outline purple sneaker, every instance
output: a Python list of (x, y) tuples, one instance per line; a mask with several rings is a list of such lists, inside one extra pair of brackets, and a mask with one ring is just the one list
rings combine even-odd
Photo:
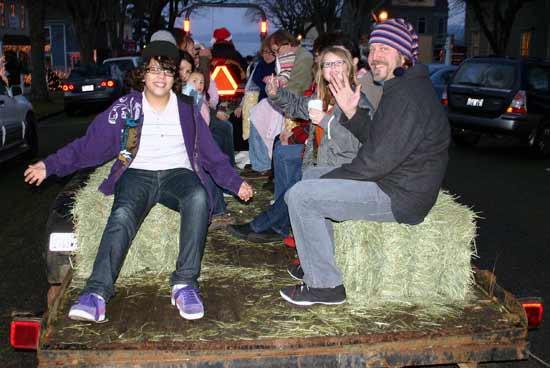
[(190, 286), (185, 286), (175, 285), (172, 289), (172, 305), (176, 305), (180, 313), (180, 316), (184, 318), (184, 319), (193, 320), (202, 318), (204, 315), (204, 309), (200, 295), (199, 290)]
[(104, 298), (97, 294), (93, 293), (87, 293), (80, 296), (76, 304), (73, 305), (70, 310), (68, 315), (70, 319), (74, 320), (95, 322), (97, 323), (105, 321), (105, 316), (106, 304)]

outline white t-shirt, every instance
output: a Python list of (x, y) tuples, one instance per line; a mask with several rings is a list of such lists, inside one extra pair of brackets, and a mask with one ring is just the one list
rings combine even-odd
[(144, 118), (138, 152), (136, 156), (130, 165), (130, 168), (155, 171), (179, 168), (185, 168), (192, 169), (186, 149), (179, 119), (179, 112), (176, 95), (171, 91), (169, 101), (165, 108), (161, 111), (155, 111), (148, 102), (143, 92), (143, 108)]

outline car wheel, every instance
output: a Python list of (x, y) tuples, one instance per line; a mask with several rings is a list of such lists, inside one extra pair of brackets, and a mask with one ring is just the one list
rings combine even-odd
[(529, 143), (531, 151), (538, 156), (545, 157), (550, 156), (550, 121), (544, 121), (539, 124), (536, 130), (536, 132), (530, 140), (529, 138)]
[(479, 141), (481, 137), (481, 134), (463, 130), (453, 129), (452, 132), (452, 136), (454, 143), (460, 146), (475, 146)]
[(25, 142), (29, 149), (26, 154), (30, 158), (35, 157), (38, 153), (38, 140), (36, 119), (33, 113), (28, 113), (25, 119), (26, 128), (25, 137)]

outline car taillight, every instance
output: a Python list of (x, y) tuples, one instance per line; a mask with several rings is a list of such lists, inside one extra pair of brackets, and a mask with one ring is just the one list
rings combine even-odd
[(39, 319), (16, 319), (11, 322), (10, 331), (10, 345), (15, 349), (36, 350), (38, 346), (40, 334), (41, 324)]
[(62, 87), (61, 87), (64, 92), (73, 91), (75, 87), (73, 84), (67, 83), (69, 84), (63, 84)]
[(447, 90), (447, 86), (444, 86), (440, 101), (442, 105), (447, 106), (448, 106), (448, 99)]
[(525, 311), (527, 318), (529, 328), (535, 328), (539, 327), (542, 321), (543, 315), (543, 301), (539, 298), (530, 299), (526, 298), (521, 298), (520, 302)]
[(519, 90), (516, 94), (512, 100), (512, 101), (506, 111), (507, 113), (520, 114), (526, 114), (527, 112), (527, 106), (526, 95), (525, 91), (521, 90)]
[(101, 87), (114, 88), (115, 86), (115, 81), (111, 80), (104, 80), (106, 81), (102, 81), (100, 84)]

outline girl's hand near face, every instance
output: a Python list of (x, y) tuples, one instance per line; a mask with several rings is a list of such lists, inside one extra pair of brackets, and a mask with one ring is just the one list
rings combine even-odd
[(343, 77), (342, 73), (334, 72), (330, 74), (329, 88), (337, 103), (348, 119), (352, 118), (357, 110), (357, 107), (359, 103), (360, 95), (360, 86), (358, 85), (354, 91), (350, 86), (348, 78)]

